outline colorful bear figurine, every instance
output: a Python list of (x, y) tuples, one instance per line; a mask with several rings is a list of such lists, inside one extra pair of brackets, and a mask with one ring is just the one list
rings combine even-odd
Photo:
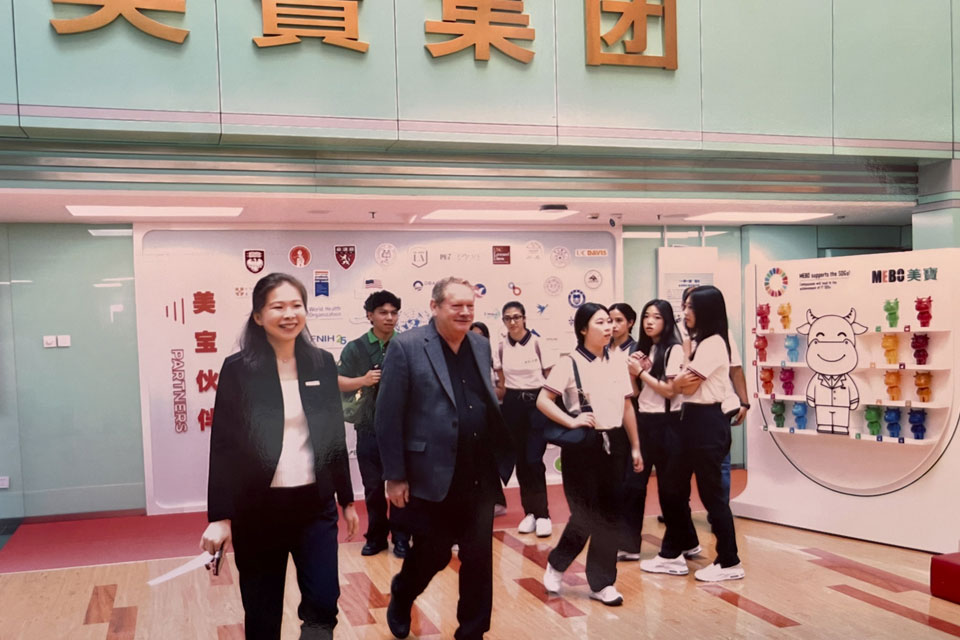
[(773, 390), (774, 386), (773, 380), (774, 372), (772, 368), (765, 367), (760, 370), (760, 379), (762, 383), (762, 387), (765, 394), (771, 394)]
[(793, 369), (788, 368), (784, 368), (780, 370), (779, 378), (783, 386), (784, 394), (788, 396), (793, 395), (794, 387), (794, 381), (795, 373)]
[(783, 329), (789, 329), (791, 320), (790, 321), (790, 316), (792, 312), (792, 308), (790, 303), (785, 303), (778, 306), (777, 312), (780, 317), (781, 322)]
[(900, 371), (887, 371), (884, 375), (884, 383), (887, 388), (887, 392), (888, 396), (891, 401), (899, 401), (901, 396), (900, 384), (901, 380), (901, 375)]
[(911, 341), (911, 348), (914, 349), (914, 357), (917, 365), (924, 365), (927, 363), (928, 355), (927, 348), (929, 345), (929, 338), (927, 334), (921, 334), (913, 334)]
[(886, 408), (884, 417), (890, 437), (895, 438), (900, 438), (901, 425), (899, 424), (901, 417), (901, 410), (898, 408)]
[(771, 411), (777, 428), (783, 428), (785, 423), (785, 415), (786, 409), (784, 401), (774, 401), (771, 406)]
[(911, 426), (911, 430), (916, 440), (923, 440), (926, 431), (925, 424), (926, 413), (924, 409), (910, 409), (909, 411), (908, 420)]
[(882, 413), (881, 407), (872, 405), (866, 407), (865, 412), (865, 417), (869, 433), (873, 436), (881, 435), (881, 431), (882, 427), (881, 423)]
[(796, 428), (800, 430), (806, 429), (807, 420), (806, 416), (807, 410), (807, 405), (804, 403), (798, 402), (793, 404), (792, 413), (795, 419)]
[(929, 372), (918, 372), (914, 374), (915, 379), (916, 393), (917, 397), (920, 402), (930, 402), (932, 394), (930, 386), (932, 382), (932, 374)]
[(768, 330), (770, 321), (770, 312), (771, 312), (769, 304), (763, 304), (757, 306), (756, 314), (762, 330)]
[(755, 338), (754, 346), (757, 351), (757, 360), (760, 362), (765, 362), (766, 360), (767, 354), (766, 350), (768, 345), (768, 341), (766, 337), (762, 335), (760, 335)]
[(886, 318), (889, 326), (889, 328), (896, 328), (899, 320), (899, 299), (894, 299), (892, 300), (886, 300), (883, 307), (886, 314)]
[(925, 298), (917, 298), (915, 302), (915, 308), (917, 312), (917, 317), (921, 327), (929, 327), (932, 317), (932, 298), (928, 296)]
[(898, 356), (899, 344), (899, 337), (895, 334), (887, 334), (882, 337), (881, 341), (881, 345), (884, 350), (885, 361), (889, 364), (897, 364), (899, 360)]
[(799, 362), (799, 337), (794, 334), (785, 336), (784, 341), (784, 345), (787, 352), (787, 357), (790, 362)]

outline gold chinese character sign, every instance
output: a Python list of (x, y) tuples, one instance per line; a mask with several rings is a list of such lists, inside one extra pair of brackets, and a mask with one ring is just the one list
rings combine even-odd
[[(677, 17), (676, 0), (662, 0), (662, 4), (655, 4), (648, 0), (585, 0), (586, 28), (586, 56), (588, 65), (613, 65), (677, 69)], [(658, 56), (645, 54), (648, 44), (647, 34), (648, 20), (651, 16), (659, 18), (662, 27), (663, 55)], [(603, 32), (602, 22), (603, 14), (620, 14), (615, 24), (607, 33)], [(611, 47), (622, 40), (624, 53), (605, 51), (604, 46)]]
[(260, 47), (266, 47), (296, 43), (305, 37), (320, 38), (325, 43), (364, 53), (368, 50), (370, 44), (359, 40), (359, 23), (358, 8), (359, 0), (267, 0), (262, 0), (263, 24), (263, 37), (254, 38), (254, 42)]
[(442, 0), (442, 21), (429, 20), (425, 22), (425, 33), (458, 36), (444, 42), (425, 45), (433, 57), (440, 57), (461, 51), (471, 46), (475, 48), (475, 60), (490, 60), (490, 46), (521, 62), (528, 63), (534, 58), (534, 52), (520, 46), (510, 40), (534, 41), (535, 29), (529, 28), (530, 17), (524, 13), (524, 2), (520, 0)]
[(70, 34), (91, 31), (108, 25), (121, 16), (138, 29), (154, 37), (182, 44), (190, 31), (169, 26), (145, 16), (141, 11), (145, 10), (162, 11), (186, 14), (185, 0), (52, 0), (53, 4), (87, 5), (101, 7), (97, 10), (85, 16), (71, 19), (51, 19), (51, 24), (58, 34)]

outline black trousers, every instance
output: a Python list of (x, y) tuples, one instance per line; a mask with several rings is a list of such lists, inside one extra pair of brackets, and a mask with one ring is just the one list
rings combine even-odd
[[(652, 470), (656, 467), (658, 475), (658, 497), (662, 513), (666, 513), (667, 507), (664, 501), (663, 476), (668, 454), (667, 449), (668, 432), (679, 428), (680, 412), (669, 413), (637, 413), (637, 420), (644, 470), (638, 474), (631, 470), (629, 457), (627, 461), (623, 493), (622, 530), (620, 549), (633, 553), (639, 553), (641, 549), (642, 532), (648, 483)], [(688, 503), (683, 517), (680, 521), (678, 534), (682, 534), (681, 542), (683, 550), (692, 549), (698, 545), (699, 541), (691, 516)]]
[(730, 449), (731, 437), (729, 420), (722, 414), (719, 403), (709, 405), (684, 403), (680, 422), (675, 430), (668, 431), (667, 443), (668, 459), (662, 474), (660, 488), (664, 506), (664, 516), (667, 529), (660, 552), (663, 557), (671, 558), (679, 556), (687, 543), (685, 536), (685, 514), (689, 512), (691, 486), (690, 479), (695, 473), (700, 498), (706, 509), (717, 540), (717, 561), (725, 568), (739, 563), (734, 523), (727, 496), (723, 487), (721, 466)]
[(501, 412), (511, 434), (516, 456), (516, 471), (520, 490), (522, 506), (525, 514), (532, 514), (537, 518), (549, 518), (547, 491), (545, 476), (546, 469), (543, 460), (547, 445), (541, 430), (532, 427), (532, 415), (537, 412), (536, 401), (539, 390), (524, 390), (506, 389)]
[[(586, 575), (591, 590), (598, 591), (614, 583), (617, 575), (617, 554), (620, 535), (620, 518), (622, 499), (623, 470), (630, 455), (628, 439), (623, 427), (598, 433), (589, 446), (561, 449), (561, 459), (564, 491), (571, 514), (558, 543), (548, 556), (549, 563), (556, 570), (565, 571), (589, 542), (586, 564)], [(610, 453), (606, 451), (601, 433), (608, 434)]]
[(496, 493), (485, 486), (493, 481), (461, 486), (456, 481), (444, 501), (438, 503), (412, 498), (405, 510), (422, 522), (432, 523), (428, 532), (417, 527), (411, 548), (392, 584), (392, 596), (404, 607), (409, 607), (426, 588), (434, 576), (449, 564), (452, 544), (459, 544), (458, 556), (461, 563), (459, 574), (459, 598), (457, 610), (458, 629), (453, 636), (458, 640), (480, 640), (490, 627), (492, 607), (492, 545), (493, 511)]
[(337, 507), (333, 497), (324, 498), (319, 495), (315, 484), (301, 487), (269, 489), (260, 507), (234, 519), (232, 525), (233, 543), (245, 616), (246, 640), (276, 640), (280, 639), (284, 591), (288, 554), (293, 556), (301, 597), (298, 614), (302, 622), (300, 639), (331, 640), (337, 620), (339, 591), (338, 574)]
[(368, 525), (365, 537), (368, 542), (385, 543), (390, 533), (394, 542), (409, 541), (409, 534), (392, 526), (388, 516), (388, 502), (386, 498), (383, 476), (383, 469), (375, 432), (372, 427), (356, 429), (357, 438), (356, 443), (358, 464), (364, 489), (365, 501), (368, 517)]

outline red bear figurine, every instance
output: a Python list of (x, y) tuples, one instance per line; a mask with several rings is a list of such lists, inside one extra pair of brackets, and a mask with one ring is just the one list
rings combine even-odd
[(780, 372), (779, 378), (782, 383), (785, 396), (786, 395), (793, 395), (794, 388), (794, 384), (793, 382), (795, 374), (794, 370), (789, 368), (783, 368)]
[(774, 384), (773, 382), (774, 372), (772, 368), (765, 367), (760, 370), (760, 379), (762, 383), (762, 387), (765, 394), (771, 394), (773, 390)]
[(762, 330), (768, 330), (770, 321), (770, 308), (769, 304), (761, 304), (763, 305), (758, 305), (756, 313)]
[(766, 350), (768, 345), (767, 337), (761, 335), (756, 337), (754, 344), (754, 346), (757, 350), (757, 360), (760, 362), (765, 362), (766, 360), (767, 354)]
[(914, 334), (911, 340), (911, 348), (914, 349), (914, 357), (917, 365), (923, 365), (927, 364), (928, 355), (927, 348), (929, 345), (929, 338), (927, 334)]
[(915, 302), (915, 308), (917, 312), (917, 317), (922, 327), (929, 327), (932, 317), (931, 311), (932, 307), (932, 298), (928, 296), (925, 298), (917, 298)]

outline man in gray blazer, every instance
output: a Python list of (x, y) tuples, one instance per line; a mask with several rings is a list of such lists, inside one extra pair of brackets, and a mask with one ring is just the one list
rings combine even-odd
[(396, 335), (383, 363), (383, 374), (376, 409), (375, 425), (389, 500), (395, 508), (396, 522), (414, 535), (414, 542), (398, 574), (393, 578), (387, 620), (392, 634), (405, 639), (410, 631), (410, 613), (414, 600), (423, 592), (434, 575), (449, 564), (452, 544), (459, 544), (460, 569), (457, 640), (479, 640), (490, 627), (492, 604), (492, 531), (494, 503), (503, 496), (500, 481), (508, 481), (513, 467), (509, 437), (502, 420), (490, 376), (491, 364), (490, 341), (468, 330), (474, 319), (474, 289), (467, 280), (449, 277), (436, 283), (430, 304), (433, 316), (430, 324)]

